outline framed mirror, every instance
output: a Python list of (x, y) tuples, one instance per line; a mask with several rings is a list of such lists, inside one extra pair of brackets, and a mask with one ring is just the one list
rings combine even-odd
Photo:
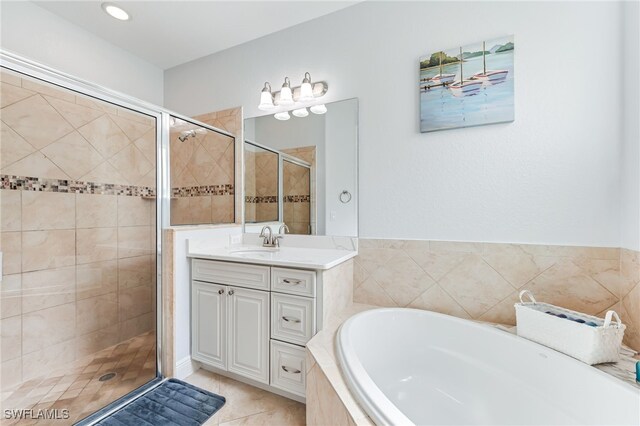
[(270, 225), (275, 232), (282, 224), (286, 224), (290, 234), (342, 236), (358, 236), (358, 99), (350, 99), (326, 104), (326, 114), (310, 114), (305, 117), (292, 116), (287, 122), (278, 120), (272, 115), (246, 119), (244, 123), (244, 193), (245, 207), (244, 222), (245, 232), (259, 232), (264, 225)]

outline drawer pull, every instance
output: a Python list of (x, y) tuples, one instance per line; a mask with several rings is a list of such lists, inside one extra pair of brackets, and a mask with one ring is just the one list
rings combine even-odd
[(287, 322), (300, 323), (301, 321), (300, 319), (284, 316), (282, 316), (282, 319)]
[(284, 283), (294, 285), (298, 285), (302, 283), (302, 280), (296, 279), (284, 278), (283, 281)]
[(292, 374), (300, 374), (301, 372), (301, 370), (289, 367), (283, 365), (283, 366), (280, 367), (286, 372)]

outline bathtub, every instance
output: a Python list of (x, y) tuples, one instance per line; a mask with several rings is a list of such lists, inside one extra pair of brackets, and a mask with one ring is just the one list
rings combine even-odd
[(374, 422), (379, 425), (574, 425), (595, 425), (640, 424), (640, 389), (560, 353), (491, 326), (428, 311), (385, 307), (360, 313), (345, 321), (337, 335), (337, 352), (339, 363), (351, 392)]

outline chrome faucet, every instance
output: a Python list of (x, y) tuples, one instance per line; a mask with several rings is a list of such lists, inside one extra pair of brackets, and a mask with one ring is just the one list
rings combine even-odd
[(263, 243), (263, 247), (276, 247), (276, 243), (274, 241), (274, 237), (272, 229), (268, 226), (264, 226), (261, 231), (260, 235), (259, 236), (260, 238), (264, 238)]

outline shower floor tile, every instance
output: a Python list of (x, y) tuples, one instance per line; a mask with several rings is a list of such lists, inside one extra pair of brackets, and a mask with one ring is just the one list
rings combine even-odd
[[(70, 425), (139, 387), (155, 377), (156, 371), (156, 341), (155, 332), (148, 332), (103, 350), (51, 372), (47, 375), (26, 382), (10, 392), (2, 392), (1, 399), (2, 416), (6, 410), (19, 409), (30, 409), (36, 411), (42, 409), (69, 410), (69, 419), (49, 420), (7, 420), (3, 418), (0, 422), (3, 425)], [(116, 373), (115, 377), (102, 383), (99, 378), (110, 371)]]

